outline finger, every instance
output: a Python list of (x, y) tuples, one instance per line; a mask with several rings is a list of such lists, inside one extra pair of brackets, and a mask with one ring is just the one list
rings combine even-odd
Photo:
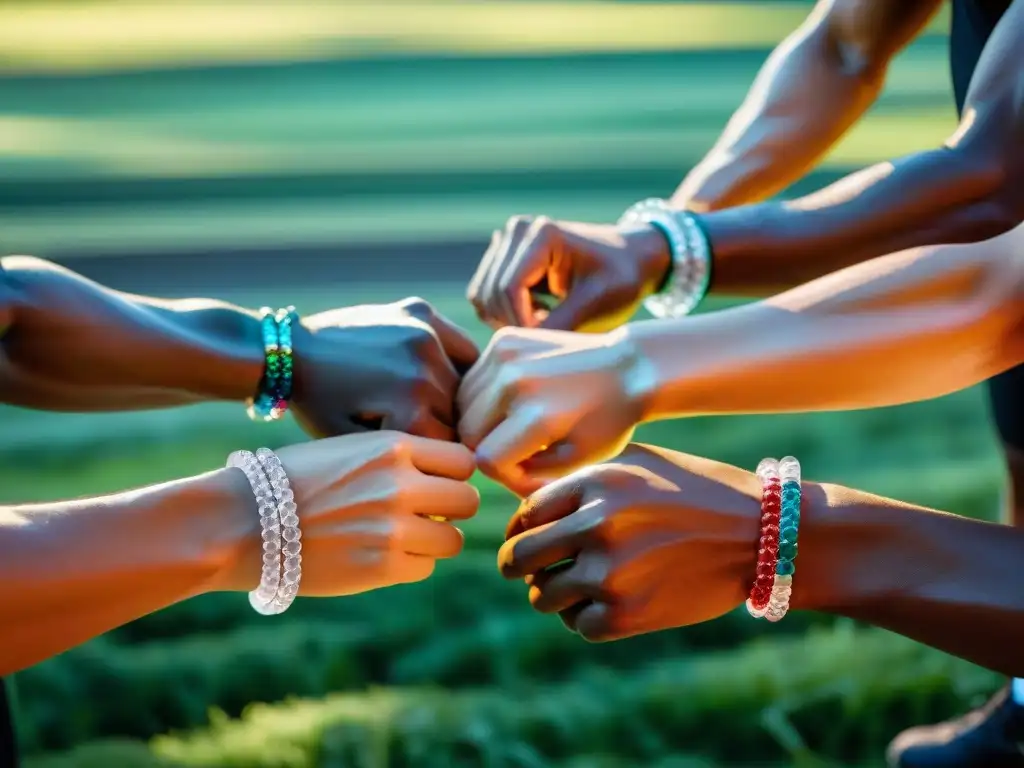
[(416, 515), (441, 518), (448, 520), (465, 520), (473, 517), (479, 509), (480, 497), (478, 490), (467, 482), (421, 474), (417, 474), (406, 482), (409, 493), (413, 500), (410, 512)]
[(477, 346), (465, 331), (446, 318), (435, 313), (426, 321), (431, 326), (438, 338), (446, 354), (460, 375), (466, 372), (476, 363), (480, 356), (480, 352)]
[(385, 416), (382, 421), (381, 429), (405, 433), (433, 440), (453, 441), (457, 439), (457, 434), (455, 428), (449, 424), (452, 416), (450, 412), (438, 414), (436, 409), (424, 404), (412, 404), (398, 408)]
[(574, 474), (552, 482), (524, 499), (508, 524), (506, 532), (506, 541), (523, 532), (548, 524), (566, 517), (577, 511), (586, 503), (584, 478)]
[(436, 521), (413, 515), (400, 517), (396, 521), (395, 541), (398, 548), (406, 554), (419, 555), (439, 559), (454, 557), (462, 551), (464, 540), (462, 532), (448, 523)]
[(594, 603), (594, 601), (588, 599), (580, 602), (560, 612), (559, 616), (566, 628), (575, 633), (577, 630), (577, 620), (582, 611)]
[(564, 300), (551, 309), (548, 315), (541, 323), (541, 327), (546, 329), (574, 331), (600, 314), (602, 306), (609, 305), (608, 286), (603, 286), (598, 280), (583, 280), (569, 290)]
[(436, 567), (436, 561), (434, 557), (405, 553), (396, 553), (391, 571), (394, 575), (392, 584), (405, 584), (423, 581), (433, 575)]
[(404, 435), (396, 439), (408, 453), (411, 463), (422, 473), (439, 477), (446, 477), (454, 480), (467, 481), (476, 469), (475, 457), (472, 451), (460, 443), (443, 441), (410, 435)]
[(581, 601), (595, 599), (594, 591), (585, 576), (585, 570), (577, 564), (554, 573), (543, 573), (535, 575), (529, 594), (530, 603), (535, 610), (542, 613), (559, 613), (570, 608)]
[(505, 265), (499, 279), (498, 287), (502, 294), (507, 310), (511, 315), (515, 325), (523, 327), (532, 327), (536, 325), (535, 304), (532, 289), (543, 281), (546, 276), (551, 254), (551, 241), (557, 230), (549, 219), (541, 217), (533, 221), (524, 237)]
[(476, 311), (478, 317), (486, 322), (486, 316), (483, 291), (495, 254), (501, 242), (502, 234), (501, 230), (495, 230), (492, 234), (489, 244), (482, 257), (467, 288), (467, 298)]
[(487, 318), (499, 327), (515, 325), (514, 315), (501, 289), (501, 277), (504, 272), (506, 264), (512, 259), (520, 244), (532, 224), (532, 217), (518, 216), (508, 222), (502, 241), (494, 254), (489, 273), (483, 289)]
[(521, 466), (524, 461), (537, 453), (545, 450), (548, 445), (562, 438), (546, 415), (542, 406), (529, 403), (513, 408), (505, 419), (493, 427), (479, 443), (475, 449), (478, 467), (484, 474), (514, 489), (521, 488), (526, 484), (532, 485), (535, 481)]
[(535, 573), (560, 561), (576, 557), (585, 543), (585, 537), (587, 530), (586, 522), (577, 517), (570, 516), (557, 521), (525, 532), (505, 542), (499, 550), (498, 557), (498, 568), (506, 579), (520, 579), (531, 573)]
[(615, 625), (613, 606), (605, 602), (595, 601), (581, 607), (574, 617), (575, 631), (588, 642), (606, 642), (624, 637), (628, 634), (617, 629)]
[(542, 452), (535, 454), (522, 463), (522, 468), (525, 473), (536, 476), (561, 476), (572, 472), (588, 463), (582, 451), (574, 442), (562, 441), (552, 445)]

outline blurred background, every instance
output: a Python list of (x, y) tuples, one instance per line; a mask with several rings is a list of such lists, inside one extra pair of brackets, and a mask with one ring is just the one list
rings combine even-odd
[[(0, 250), (46, 256), (118, 288), (167, 296), (212, 295), (250, 306), (294, 303), (302, 311), (421, 295), (486, 341), (462, 295), (491, 230), (521, 212), (608, 222), (637, 198), (668, 194), (713, 142), (770, 49), (802, 20), (809, 2), (626, 2), (517, 0), (413, 2), (201, 2), (190, 0), (5, 0), (0, 6)], [(878, 764), (887, 740), (902, 727), (957, 713), (994, 688), (992, 674), (880, 631), (825, 617), (797, 615), (772, 628), (735, 614), (707, 625), (594, 647), (529, 609), (522, 586), (499, 579), (493, 557), (515, 502), (505, 491), (481, 481), (483, 510), (466, 528), (467, 552), (425, 583), (343, 600), (302, 600), (282, 618), (260, 618), (240, 595), (213, 595), (176, 606), (17, 675), (18, 725), (29, 768), (311, 768), (318, 766), (465, 768)], [(798, 454), (807, 474), (974, 516), (995, 517), (1001, 472), (980, 392), (975, 390), (932, 402), (864, 413), (690, 420), (644, 429), (642, 439), (752, 468), (763, 455)], [(78, 416), (2, 409), (0, 420), (0, 503), (77, 496), (164, 480), (220, 466), (229, 450), (302, 439), (294, 424), (254, 427), (236, 405), (126, 415)], [(946, 65), (945, 17), (898, 59), (884, 96), (867, 121), (796, 192), (813, 189), (859, 166), (939, 142), (956, 123)]]

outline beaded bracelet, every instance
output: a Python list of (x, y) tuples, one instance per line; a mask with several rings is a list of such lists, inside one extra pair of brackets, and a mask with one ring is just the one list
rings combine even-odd
[(257, 392), (249, 402), (247, 412), (250, 418), (256, 421), (268, 422), (280, 419), (287, 409), (293, 386), (292, 326), (297, 317), (293, 306), (275, 311), (265, 306), (260, 312), (265, 361), (264, 373), (260, 381)]
[(260, 614), (269, 615), (276, 612), (274, 604), (281, 584), (282, 541), (278, 507), (270, 482), (259, 461), (253, 453), (248, 451), (236, 451), (228, 457), (227, 466), (238, 468), (245, 473), (257, 502), (261, 528), (262, 548), (263, 552), (261, 577), (257, 589), (249, 592), (249, 604)]
[(755, 581), (746, 603), (747, 611), (756, 618), (762, 618), (768, 606), (775, 580), (779, 543), (779, 527), (781, 512), (781, 483), (778, 460), (767, 458), (759, 463), (756, 472), (762, 484), (761, 517), (761, 534), (759, 544)]
[(759, 464), (757, 472), (763, 483), (762, 504), (762, 535), (755, 583), (746, 607), (752, 616), (776, 622), (784, 618), (789, 609), (795, 565), (800, 519), (801, 497), (801, 473), (799, 461), (790, 455), (779, 461), (767, 459)]
[(298, 593), (301, 579), (301, 535), (297, 507), (287, 474), (280, 460), (274, 452), (266, 448), (260, 448), (256, 453), (256, 457), (270, 484), (280, 518), (282, 544), (281, 548), (283, 572), (274, 602), (277, 613), (282, 613), (291, 605)]

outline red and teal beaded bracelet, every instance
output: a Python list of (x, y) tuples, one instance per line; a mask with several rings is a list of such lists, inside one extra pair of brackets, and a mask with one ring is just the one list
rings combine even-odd
[(297, 316), (293, 307), (275, 311), (267, 307), (260, 309), (262, 336), (265, 360), (264, 372), (255, 395), (249, 402), (247, 412), (251, 420), (267, 422), (277, 420), (286, 412), (293, 387), (292, 333), (291, 327)]

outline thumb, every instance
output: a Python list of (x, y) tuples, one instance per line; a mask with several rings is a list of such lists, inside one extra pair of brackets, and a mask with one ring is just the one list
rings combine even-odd
[(589, 279), (572, 286), (563, 301), (550, 310), (548, 316), (541, 321), (540, 327), (553, 330), (573, 331), (602, 314), (609, 302), (611, 291), (597, 279)]

